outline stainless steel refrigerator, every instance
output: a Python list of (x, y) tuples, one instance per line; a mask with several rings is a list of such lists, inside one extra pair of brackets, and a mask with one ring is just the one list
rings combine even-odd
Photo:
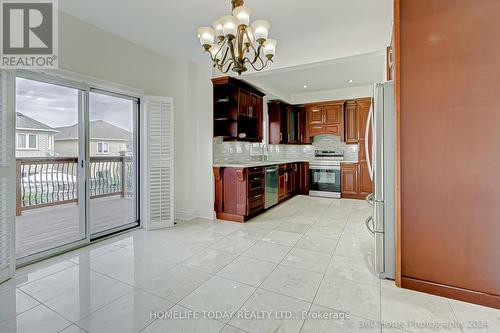
[[(375, 269), (381, 278), (395, 279), (395, 230), (396, 214), (395, 210), (396, 162), (396, 128), (394, 92), (394, 85), (393, 81), (379, 83), (374, 86), (374, 101), (368, 117), (367, 126), (365, 130), (365, 147), (370, 175), (373, 181), (373, 194), (366, 199), (373, 207), (373, 215), (366, 222), (367, 229), (375, 236)], [(372, 150), (370, 159), (368, 144), (368, 138), (371, 134), (372, 140)]]

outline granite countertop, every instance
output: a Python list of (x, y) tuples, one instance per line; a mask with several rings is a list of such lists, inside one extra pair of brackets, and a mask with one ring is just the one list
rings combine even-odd
[(214, 164), (213, 167), (217, 167), (238, 168), (245, 168), (254, 167), (269, 166), (281, 164), (291, 163), (306, 162), (310, 162), (307, 160), (277, 160), (275, 161), (254, 161), (250, 162), (238, 163), (231, 162)]

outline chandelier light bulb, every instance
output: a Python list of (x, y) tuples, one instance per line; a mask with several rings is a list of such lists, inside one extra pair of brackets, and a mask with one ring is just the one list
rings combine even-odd
[(223, 26), (223, 34), (226, 36), (236, 36), (237, 30), (237, 28), (239, 24), (239, 22), (237, 18), (231, 15), (226, 15), (221, 18), (221, 22)]
[(200, 41), (200, 44), (205, 47), (208, 45), (209, 46), (214, 43), (215, 32), (213, 28), (209, 27), (200, 27), (198, 30), (198, 37)]
[(219, 38), (224, 36), (223, 30), (223, 26), (220, 19), (213, 21), (212, 25), (215, 31), (215, 35), (218, 39)]
[(234, 9), (232, 13), (233, 13), (234, 18), (235, 17), (239, 20), (239, 24), (242, 25), (248, 26), (250, 21), (251, 9), (248, 7), (243, 6), (239, 6)]
[(252, 28), (254, 33), (254, 37), (257, 41), (261, 40), (265, 40), (268, 38), (268, 34), (270, 25), (268, 21), (264, 20), (256, 20), (256, 21), (252, 23)]
[(264, 42), (264, 55), (268, 56), (272, 56), (271, 57), (275, 55), (277, 42), (275, 39), (269, 39)]

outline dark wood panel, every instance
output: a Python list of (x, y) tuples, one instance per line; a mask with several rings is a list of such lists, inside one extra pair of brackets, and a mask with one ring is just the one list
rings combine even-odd
[(359, 128), (360, 123), (359, 118), (358, 105), (356, 101), (347, 101), (345, 105), (344, 118), (345, 123), (344, 125), (345, 139), (345, 143), (350, 144), (358, 144)]
[[(500, 4), (499, 0), (461, 0), (433, 0), (417, 1), (401, 0), (397, 7), (400, 11), (400, 50), (396, 50), (396, 64), (398, 81), (400, 117), (401, 219), (401, 270), (404, 277), (436, 284), (492, 295), (500, 295), (500, 267), (498, 258), (500, 239), (500, 204), (500, 151), (497, 146), (500, 141), (498, 101), (498, 88), (500, 84), (500, 45), (498, 40)], [(443, 290), (433, 289), (438, 294), (444, 294)]]
[(370, 177), (369, 172), (368, 166), (366, 162), (361, 162), (359, 163), (358, 164), (358, 186), (359, 195), (362, 199), (366, 198), (369, 194), (371, 194), (373, 190), (372, 187), (372, 181)]
[(357, 163), (341, 163), (341, 196), (344, 198), (358, 198), (358, 191), (357, 168)]

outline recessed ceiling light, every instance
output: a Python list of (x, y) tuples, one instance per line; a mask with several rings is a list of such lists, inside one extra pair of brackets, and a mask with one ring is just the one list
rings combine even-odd
[(308, 86), (306, 85), (304, 85), (303, 88), (308, 88)]
[(351, 79), (349, 79), (348, 82), (351, 83), (354, 81)]

